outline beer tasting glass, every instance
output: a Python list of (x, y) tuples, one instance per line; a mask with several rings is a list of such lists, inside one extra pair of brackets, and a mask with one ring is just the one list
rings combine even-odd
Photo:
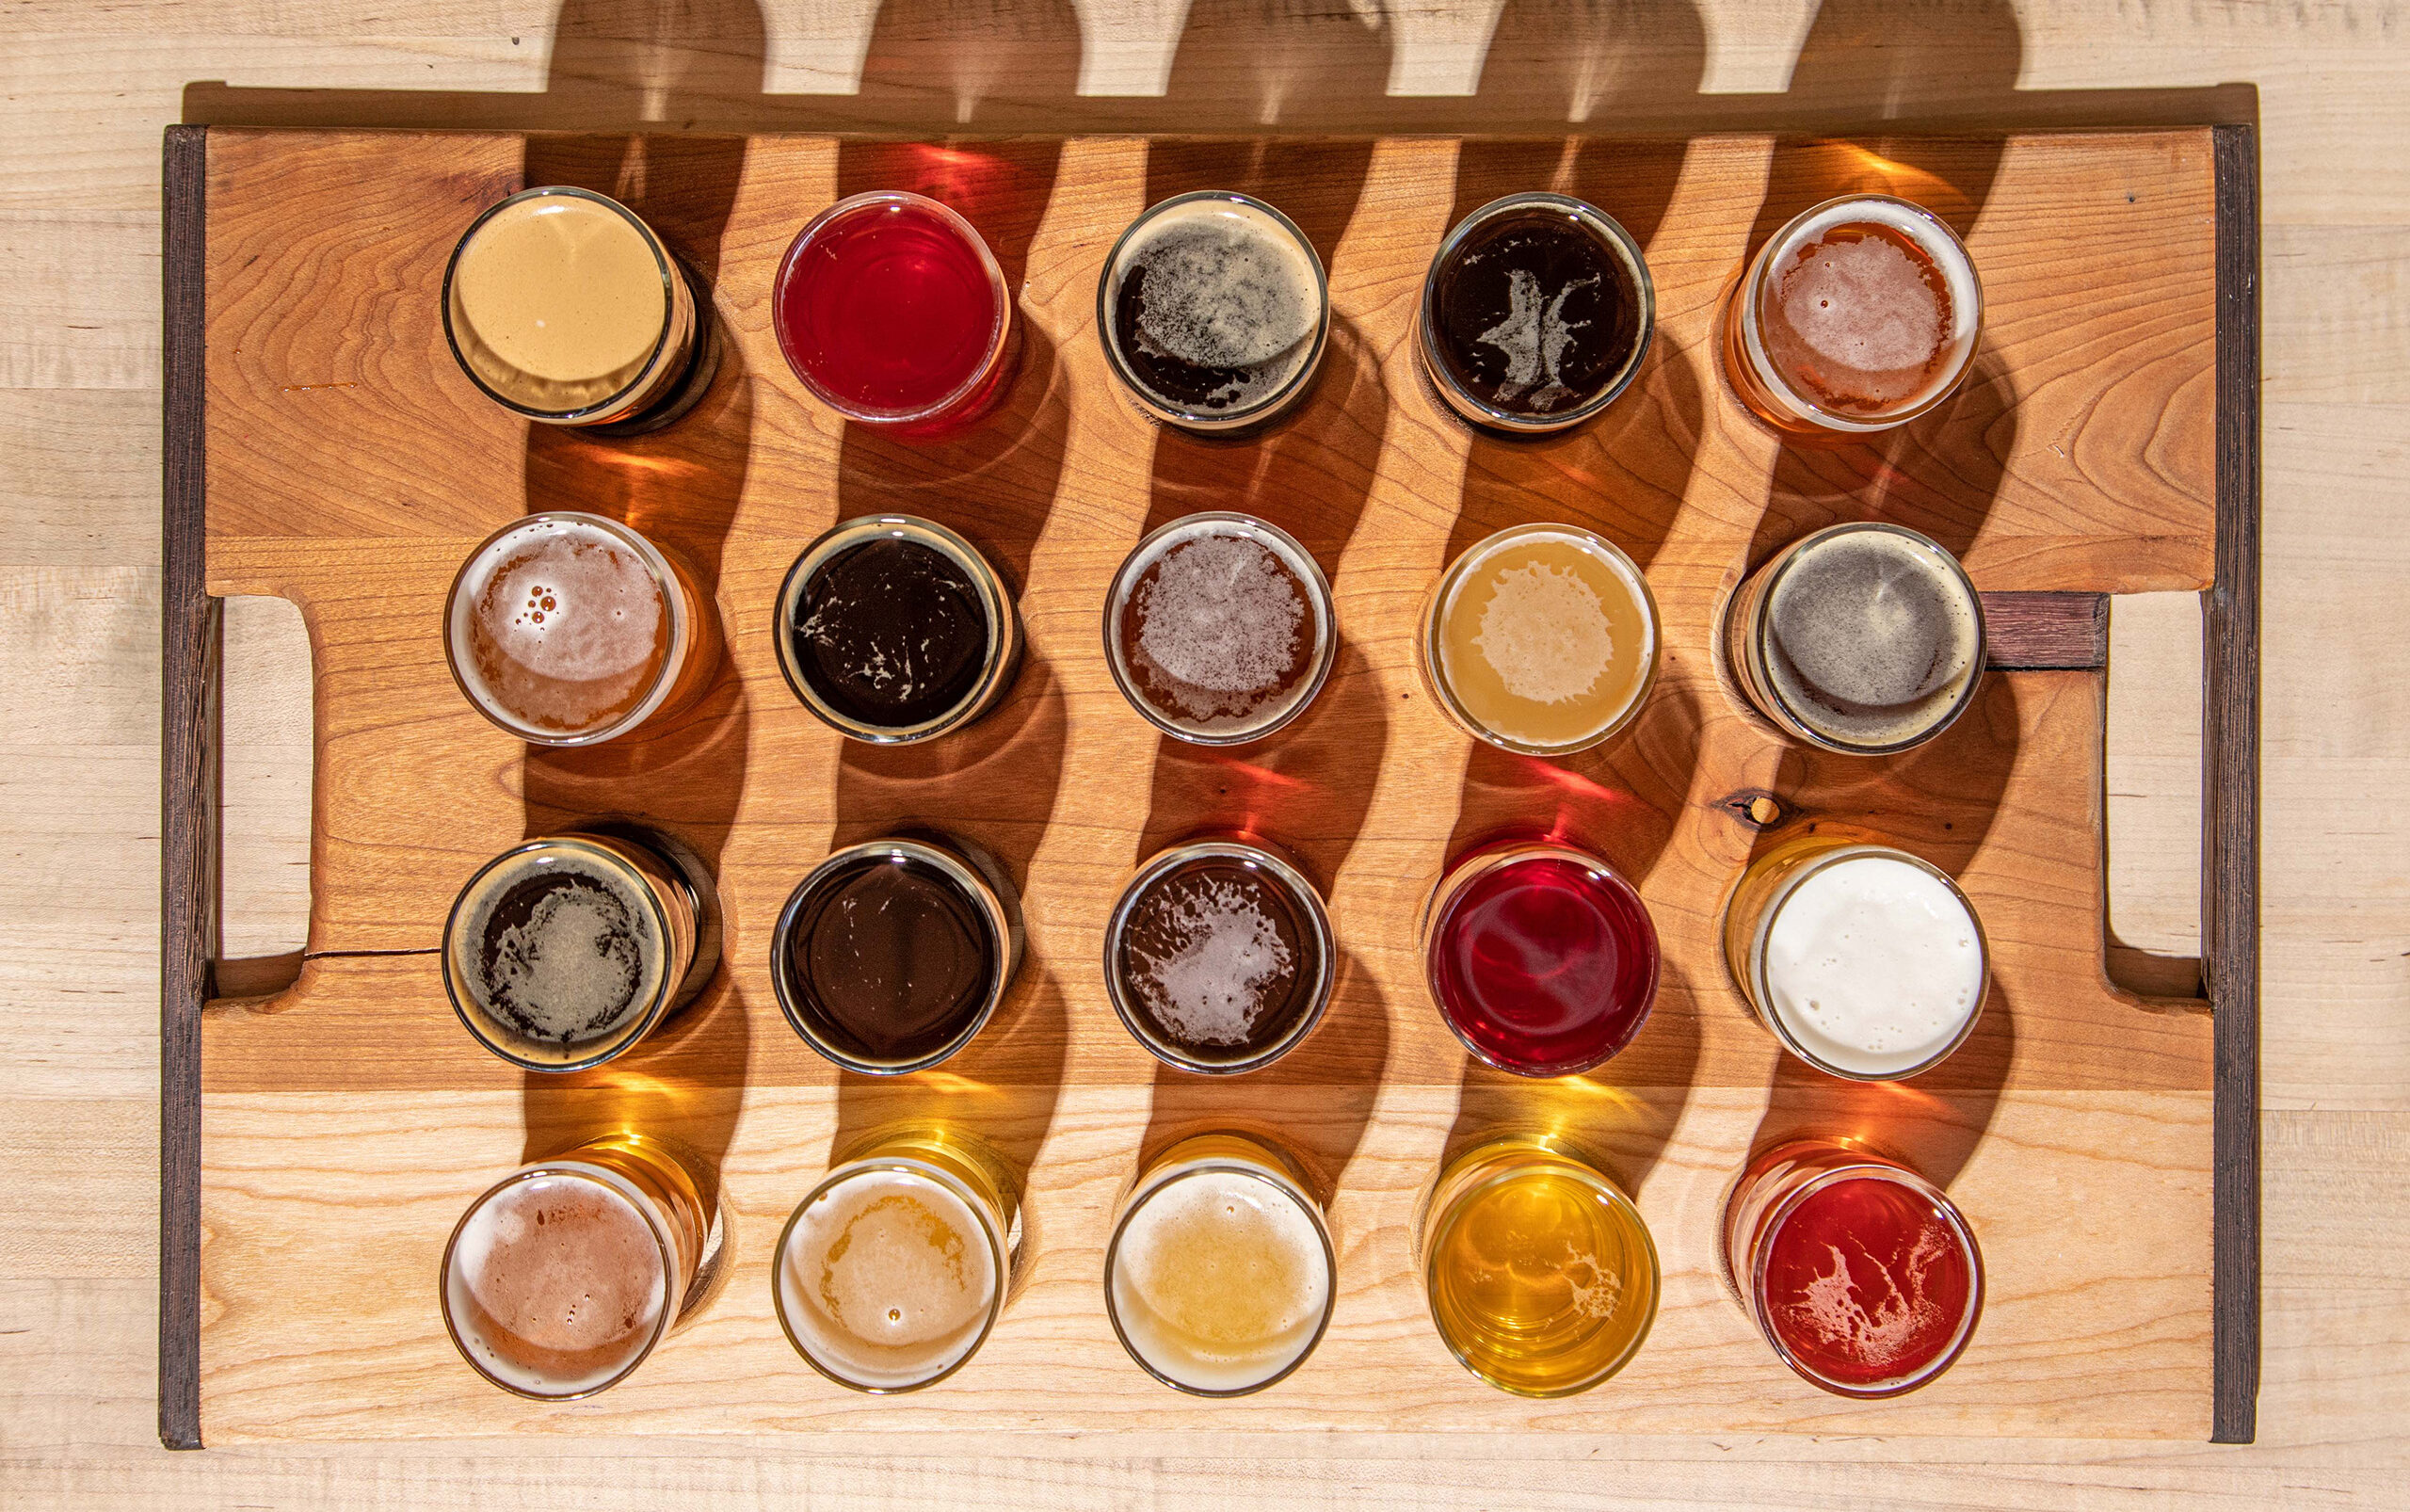
[(1003, 1162), (986, 1143), (948, 1125), (927, 1123), (898, 1126), (874, 1134), (847, 1153), (798, 1204), (779, 1239), (774, 1267), (773, 1299), (782, 1327), (796, 1351), (820, 1374), (838, 1384), (873, 1394), (908, 1391), (936, 1384), (961, 1367), (988, 1338), (1004, 1306), (1020, 1241), (1019, 1197)]
[(1574, 526), (1533, 523), (1504, 529), (1465, 549), (1437, 580), (1422, 609), (1417, 661), (1426, 691), (1450, 721), (1475, 738), (1517, 754), (1557, 758), (1590, 748), (1626, 730), (1637, 718), (1657, 678), (1662, 654), (1659, 617), (1652, 592), (1632, 558), (1603, 537)]
[(1147, 535), (1126, 557), (1107, 594), (1101, 629), (1108, 667), (1130, 706), (1166, 735), (1194, 745), (1230, 746), (1262, 739), (1299, 716), (1325, 685), (1336, 655), (1335, 614), (1326, 579), (1312, 555), (1287, 532), (1250, 515), (1215, 511), (1183, 516)]
[(1019, 970), (1024, 945), (1018, 896), (1000, 866), (977, 848), (956, 839), (926, 833), (869, 841), (833, 852), (797, 885), (779, 916), (771, 943), (771, 980), (787, 1021), (813, 1050), (842, 1068), (871, 1075), (901, 1074), (933, 1068), (966, 1047), (995, 1013)]
[(1327, 282), (1321, 260), (1305, 233), (1277, 208), (1250, 196), (1231, 191), (1198, 191), (1170, 198), (1149, 208), (1126, 229), (1105, 260), (1098, 290), (1097, 328), (1109, 367), (1142, 411), (1160, 422), (1199, 433), (1227, 433), (1263, 424), (1293, 407), (1308, 391), (1328, 341), (1330, 314)]
[(1658, 1255), (1648, 1230), (1631, 1200), (1575, 1147), (1554, 1134), (1515, 1132), (1482, 1140), (1444, 1164), (1423, 1199), (1416, 1220), (1420, 1270), (1433, 1322), (1448, 1349), (1477, 1377), (1510, 1393), (1543, 1398), (1574, 1394), (1604, 1382), (1637, 1355), (1656, 1317), (1661, 1283)]
[(1791, 543), (1741, 584), (1728, 603), (1723, 624), (1724, 658), (1731, 681), (1754, 711), (1783, 733), (1824, 749), (1852, 754), (1888, 755), (1914, 748), (1941, 734), (1973, 704), (1984, 667), (1987, 646), (1982, 599), (1955, 557), (1934, 540), (1906, 527), (1864, 521), (1832, 526)]
[(1727, 1285), (1778, 1358), (1804, 1379), (1832, 1393), (1854, 1398), (1886, 1398), (1917, 1389), (1942, 1374), (1962, 1354), (1981, 1316), (1984, 1282), (1980, 1250), (1968, 1222), (1945, 1194), (1908, 1166), (1851, 1140), (1800, 1140), (1769, 1150), (1748, 1165), (1726, 1199), (1719, 1249)]
[(549, 185), (517, 192), (482, 213), (464, 233), (446, 266), (442, 314), (447, 342), (462, 371), (487, 396), (517, 414), (546, 425), (617, 427), (625, 432), (657, 428), (689, 409), (710, 381), (715, 365), (709, 296), (643, 220), (617, 201), (586, 189)]
[(811, 220), (793, 241), (777, 274), (772, 305), (773, 330), (789, 366), (814, 396), (850, 422), (908, 437), (936, 435), (960, 428), (986, 412), (1005, 391), (1015, 362), (1013, 300), (1001, 267), (978, 232), (960, 215), (935, 200), (904, 191), (878, 191), (843, 199)]
[(1323, 1212), (1299, 1164), (1267, 1139), (1233, 1131), (1217, 1131), (1183, 1138), (1146, 1164), (1118, 1206), (1105, 1259), (1105, 1299), (1114, 1330), (1133, 1360), (1164, 1385), (1202, 1397), (1232, 1397), (1264, 1390), (1293, 1373), (1313, 1351), (1327, 1326), (1335, 1289), (1336, 1255)]
[(782, 671), (792, 691), (814, 716), (849, 738), (878, 746), (931, 740), (976, 721), (1005, 699), (1018, 670), (1023, 642), (1017, 610), (1003, 580), (969, 539), (929, 520), (897, 515), (861, 517), (842, 523), (808, 545), (786, 574), (777, 603), (774, 637)]
[(497, 727), (532, 745), (579, 748), (619, 738), (689, 706), (708, 685), (718, 660), (720, 637), (716, 608), (685, 564), (628, 525), (588, 512), (558, 511), (525, 516), (496, 532), (472, 553), (451, 585), (445, 610), (445, 651), (453, 679), (474, 708)]
[(1444, 1021), (1469, 1051), (1491, 1068), (1528, 1077), (1555, 1077), (1589, 1070), (1625, 1049), (1648, 1018), (1658, 982), (1662, 956), (1652, 919), (1634, 889), (1605, 860), (1568, 844), (1545, 840), (1509, 841), (1481, 845), (1457, 860), (1436, 884), (1422, 914), (1421, 943), (1428, 989)]
[(1316, 889), (1292, 860), (1257, 839), (1236, 836), (1202, 838), (1166, 847), (1138, 866), (1109, 917), (1104, 947), (1104, 977), (1113, 1006), (1134, 1038), (1164, 1063), (1199, 1074), (1234, 1075), (1267, 1066), (1303, 1042), (1320, 1021), (1331, 996), (1336, 951), (1325, 905)]
[(630, 1052), (690, 1002), (717, 968), (716, 903), (713, 883), (696, 858), (626, 835), (572, 833), (524, 841), (485, 864), (466, 882), (447, 917), (441, 957), (444, 988), (461, 1022), (487, 1051), (526, 1070), (556, 1072), (585, 1070)]
[(1570, 197), (1534, 191), (1496, 200), (1467, 216), (1441, 241), (1425, 278), (1417, 327), (1417, 347), (1423, 371), (1440, 399), (1471, 425), (1519, 434), (1553, 433), (1582, 424), (1604, 410), (1636, 378), (1653, 335), (1656, 294), (1641, 248), (1617, 221), (1595, 206)]
[(594, 1394), (627, 1377), (692, 1309), (715, 1215), (705, 1195), (715, 1182), (698, 1155), (656, 1136), (623, 1130), (519, 1168), (472, 1203), (446, 1246), (441, 1268), (441, 1300), (447, 1331), (461, 1355), (486, 1380), (522, 1396), (558, 1402)]
[(1772, 847), (1748, 867), (1727, 900), (1721, 934), (1725, 962), (1751, 1012), (1792, 1054), (1827, 1074), (1861, 1081), (1903, 1079), (1932, 1070), (1967, 1040), (1978, 1021), (1988, 981), (1987, 942), (1973, 907), (1950, 875), (1909, 853), (1836, 834), (1805, 834)]
[(1955, 233), (1930, 210), (1889, 195), (1859, 194), (1832, 199), (1795, 217), (1764, 244), (1728, 297), (1724, 314), (1723, 367), (1737, 396), (1766, 425), (1792, 436), (1839, 442), (1897, 426), (1935, 409), (1957, 388), (1971, 365), (1982, 322), (1982, 290), (1972, 261)]

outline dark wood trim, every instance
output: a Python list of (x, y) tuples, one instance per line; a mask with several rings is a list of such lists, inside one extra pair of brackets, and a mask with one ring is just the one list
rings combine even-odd
[(1983, 594), (1987, 668), (1994, 670), (2099, 669), (2108, 662), (2108, 594), (2089, 592), (2040, 591), (2036, 592), (1987, 592)]
[(2206, 755), (2203, 936), (2206, 969), (2215, 1024), (2213, 1219), (2214, 1442), (2245, 1443), (2255, 1440), (2260, 1350), (2260, 1267), (2258, 1100), (2258, 787), (2260, 491), (2258, 162), (2254, 126), (2214, 127), (2217, 250), (2217, 472), (2215, 581), (2207, 598), (2205, 665)]
[(210, 990), (210, 965), (217, 935), (220, 602), (206, 594), (204, 571), (205, 235), (206, 128), (170, 125), (164, 142), (164, 533), (163, 634), (160, 1267), (158, 1407), (159, 1439), (169, 1449), (201, 1448), (199, 1392), (201, 1185), (201, 1013)]

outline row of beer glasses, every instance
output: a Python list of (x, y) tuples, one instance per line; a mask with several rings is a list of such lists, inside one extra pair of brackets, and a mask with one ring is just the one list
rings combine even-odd
[[(529, 841), (473, 877), (446, 928), (445, 979), (463, 1021), (494, 1053), (537, 1070), (586, 1068), (631, 1050), (709, 978), (710, 877), (662, 837), (602, 831)], [(1736, 1183), (1727, 1208), (1727, 1280), (1779, 1356), (1821, 1387), (1860, 1396), (1913, 1389), (1956, 1358), (1981, 1308), (1981, 1259), (1957, 1210), (1906, 1166), (1846, 1141), (1765, 1152)], [(631, 432), (672, 423), (708, 383), (713, 329), (692, 281), (637, 217), (586, 191), (531, 190), (480, 218), (446, 276), (446, 332), (480, 388), (535, 420)], [(1888, 1080), (1936, 1065), (1971, 1031), (1988, 970), (1979, 924), (1945, 873), (1869, 839), (1808, 835), (1759, 859), (1726, 907), (1725, 957), (1745, 1002), (1792, 1054), (1836, 1076)], [(620, 738), (693, 700), (717, 661), (716, 617), (683, 563), (625, 524), (559, 512), (517, 522), (472, 554), (447, 609), (447, 650), (460, 686), (488, 718), (539, 745)], [(1566, 1138), (1537, 1134), (1478, 1145), (1438, 1172), (1420, 1220), (1425, 1289), (1442, 1336), (1474, 1374), (1507, 1390), (1546, 1396), (1596, 1385), (1636, 1353), (1655, 1312), (1656, 1252), (1631, 1201)], [(1962, 245), (1928, 212), (1879, 196), (1816, 206), (1770, 241), (1730, 296), (1725, 360), (1735, 392), (1770, 426), (1844, 435), (1905, 422), (1948, 395), (1971, 358), (1981, 297)], [(1743, 584), (1718, 627), (1731, 686), (1780, 732), (1830, 749), (1881, 755), (1933, 739), (1969, 704), (1983, 666), (1982, 603), (1948, 552), (1903, 528), (1865, 523), (1799, 540)], [(1012, 982), (1022, 942), (1010, 880), (972, 845), (920, 834), (840, 850), (796, 887), (775, 932), (771, 971), (785, 1015), (813, 1049), (848, 1069), (887, 1074), (933, 1067), (975, 1037)], [(826, 1375), (870, 1391), (925, 1385), (967, 1359), (1003, 1305), (1014, 1233), (1010, 1180), (971, 1134), (938, 1129), (917, 1136), (954, 1153), (915, 1197), (886, 1150), (856, 1154), (802, 1203), (780, 1244), (779, 1307), (791, 1340)], [(1002, 393), (1012, 359), (1011, 306), (991, 255), (959, 216), (913, 195), (870, 195), (836, 205), (800, 233), (780, 271), (774, 314), (781, 347), (807, 388), (854, 422), (923, 436), (970, 423)], [(1630, 1044), (1654, 1001), (1658, 941), (1639, 894), (1602, 859), (1564, 842), (1500, 842), (1454, 861), (1422, 921), (1426, 981), (1446, 1022), (1478, 1059), (1527, 1077), (1587, 1071)], [(1654, 292), (1637, 245), (1602, 211), (1559, 196), (1520, 195), (1483, 207), (1449, 235), (1426, 281), (1417, 344), (1436, 393), (1471, 424), (1529, 432), (1582, 424), (1631, 382), (1653, 328)], [(1108, 1309), (1130, 1353), (1163, 1380), (1212, 1395), (1262, 1388), (1301, 1363), (1326, 1320), (1334, 1261), (1319, 1206), (1295, 1158), (1256, 1137), (1218, 1134), (1195, 1171), (1133, 1185), (1116, 1228), (1167, 1235), (1107, 1261)], [(1531, 523), (1474, 544), (1436, 582), (1422, 620), (1420, 668), (1436, 703), (1472, 736), (1526, 755), (1566, 755), (1615, 737), (1639, 716), (1660, 658), (1655, 600), (1631, 558), (1592, 531)], [(1099, 330), (1117, 378), (1160, 422), (1205, 431), (1259, 427), (1306, 393), (1328, 331), (1328, 290), (1310, 243), (1274, 206), (1218, 192), (1165, 201), (1130, 227), (1100, 275)], [(1008, 588), (970, 541), (932, 521), (850, 520), (805, 549), (780, 589), (774, 635), (797, 699), (847, 737), (884, 744), (938, 738), (978, 719), (1010, 688), (1020, 636)], [(1113, 914), (1104, 961), (1109, 998), (1148, 1051), (1183, 1070), (1230, 1074), (1267, 1065), (1309, 1035), (1329, 995), (1333, 945), (1321, 894), (1290, 857), (1259, 836), (1230, 834), (1179, 844), (1141, 865)], [(1139, 543), (1106, 595), (1106, 660), (1131, 706), (1170, 737), (1210, 745), (1262, 740), (1300, 714), (1326, 678), (1337, 636), (1327, 584), (1309, 553), (1270, 522), (1224, 512), (1178, 520)], [(550, 412), (495, 378), (513, 348), (474, 277), (481, 229), (562, 211), (607, 237), (636, 233), (662, 284), (663, 332), (615, 353), (635, 387)], [(1211, 1173), (1275, 1190), (1246, 1263), (1300, 1279), (1255, 1327), (1261, 1359), (1214, 1374), (1183, 1324), (1137, 1318), (1142, 1299), (1219, 1307), (1177, 1263), (1205, 1231), (1179, 1224)], [(954, 1260), (988, 1249), (987, 1289), (887, 1305), (911, 1346), (814, 1315), (917, 1273), (910, 1256), (865, 1270), (875, 1242), (790, 1295), (791, 1258), (872, 1188), (861, 1214), (919, 1205), (909, 1233), (952, 1232)], [(1847, 1231), (1923, 1325), (1869, 1355), (1870, 1317), (1831, 1312), (1866, 1278), (1821, 1273), (1817, 1239)], [(1925, 335), (1833, 314), (1871, 287), (1924, 322)], [(1484, 1279), (1502, 1246), (1548, 1279), (1502, 1296)], [(663, 1240), (660, 1296), (686, 1295), (699, 1263)], [(570, 1372), (531, 1394), (581, 1395), (632, 1371), (641, 1349), (603, 1378)], [(472, 1257), (492, 1252), (474, 1219), (522, 1170), (462, 1220)], [(1849, 985), (1872, 966), (1889, 987), (1868, 1001)], [(901, 911), (910, 927), (865, 932), (860, 919)], [(909, 306), (914, 331), (861, 325)]]

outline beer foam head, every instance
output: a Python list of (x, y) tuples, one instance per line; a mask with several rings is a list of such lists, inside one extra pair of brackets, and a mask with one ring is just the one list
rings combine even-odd
[(464, 357), (485, 383), (523, 407), (550, 413), (567, 413), (604, 400), (640, 376), (663, 340), (669, 304), (664, 265), (646, 231), (617, 207), (582, 194), (541, 193), (506, 201), (472, 231), (458, 250), (450, 280), (452, 329)]
[(1268, 529), (1228, 519), (1205, 518), (1175, 524), (1125, 565), (1121, 581), (1132, 586), (1125, 612), (1135, 619), (1134, 644), (1125, 649), (1115, 635), (1116, 651), (1144, 664), (1143, 684), (1156, 712), (1184, 730), (1222, 736), (1279, 722), (1318, 689), (1317, 662), (1326, 661), (1330, 633), (1326, 599), (1319, 590), (1319, 569), (1299, 548)]
[(1983, 939), (1973, 913), (1955, 892), (1932, 873), (1897, 856), (1864, 853), (1811, 871), (1782, 901), (1765, 939), (1764, 975), (1771, 1009), (1793, 1040), (1819, 1061), (1864, 1077), (1904, 1074), (1922, 1068), (1952, 1048), (1981, 1006), (1986, 969)]
[(1477, 547), (1451, 571), (1437, 649), (1439, 670), (1461, 708), (1484, 728), (1510, 739), (1543, 747), (1580, 741), (1621, 718), (1638, 697), (1658, 653), (1656, 622), (1646, 589), (1630, 561), (1580, 532), (1527, 526)]
[(1767, 664), (1775, 690), (1803, 724), (1840, 745), (1880, 747), (1913, 740), (1947, 721), (1980, 671), (1981, 605), (1940, 548), (1919, 538), (1886, 530), (1845, 530), (1804, 545), (1775, 584), (1768, 606)]
[(515, 851), (473, 880), (456, 912), (446, 943), (453, 977), (499, 1046), (521, 1059), (564, 1062), (586, 1059), (637, 1024), (662, 990), (667, 945), (653, 909), (623, 871), (576, 845), (546, 843)]
[(1316, 1342), (1331, 1303), (1330, 1256), (1315, 1220), (1286, 1191), (1258, 1175), (1207, 1166), (1171, 1175), (1140, 1199), (1120, 1229), (1109, 1279), (1116, 1321), (1131, 1349), (1154, 1371), (1176, 1383), (1203, 1391), (1240, 1391), (1262, 1385), (1292, 1368)]
[[(1163, 392), (1140, 379), (1152, 398), (1170, 409), (1224, 412), (1248, 409), (1284, 388), (1311, 356), (1325, 316), (1325, 298), (1314, 254), (1294, 231), (1254, 204), (1221, 195), (1170, 203), (1152, 212), (1122, 248), (1113, 268), (1117, 290), (1135, 285), (1134, 328), (1107, 333), (1127, 347), (1182, 370), (1182, 384), (1211, 376), (1195, 393)], [(1110, 302), (1118, 319), (1124, 302), (1117, 297)]]
[(792, 1222), (776, 1266), (779, 1312), (799, 1347), (823, 1370), (842, 1380), (868, 1390), (897, 1390), (924, 1384), (956, 1366), (977, 1347), (1001, 1303), (1002, 1279), (994, 1241), (973, 1208), (949, 1185), (915, 1171), (880, 1166), (860, 1169), (810, 1198)]
[(492, 538), (468, 561), (453, 589), (449, 613), (455, 667), (472, 697), (505, 724), (551, 735), (584, 733), (622, 720), (664, 691), (674, 625), (661, 569), (602, 522), (568, 514), (532, 516)]
[[(1931, 402), (1961, 376), (1980, 331), (1982, 293), (1973, 263), (1954, 234), (1922, 208), (1888, 197), (1854, 194), (1805, 212), (1768, 244), (1757, 266), (1764, 270), (1758, 308), (1764, 329), (1746, 331), (1751, 362), (1785, 392), (1794, 387), (1786, 362), (1827, 376), (1859, 401), (1835, 410), (1843, 421), (1870, 425)], [(1911, 252), (1881, 235), (1827, 239), (1838, 228), (1877, 226), (1914, 246), (1940, 281), (1936, 288)], [(1791, 403), (1809, 399), (1835, 406), (1836, 394), (1791, 395)]]
[(660, 1330), (671, 1303), (661, 1239), (624, 1183), (597, 1169), (564, 1169), (505, 1183), (471, 1211), (454, 1241), (444, 1279), (447, 1317), (471, 1361), (506, 1385), (537, 1396), (572, 1396), (607, 1385), (644, 1355)]

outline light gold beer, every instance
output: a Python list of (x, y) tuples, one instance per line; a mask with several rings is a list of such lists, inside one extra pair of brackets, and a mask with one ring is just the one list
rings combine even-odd
[(800, 1202), (781, 1233), (774, 1264), (774, 1304), (790, 1343), (815, 1370), (838, 1384), (876, 1394), (931, 1387), (963, 1366), (984, 1343), (1003, 1311), (1020, 1238), (1018, 1193), (1004, 1162), (983, 1141), (951, 1126), (931, 1122), (893, 1126), (864, 1138)]
[(1652, 1238), (1632, 1201), (1588, 1159), (1558, 1135), (1508, 1134), (1475, 1144), (1441, 1167), (1417, 1221), (1422, 1279), (1434, 1324), (1450, 1351), (1477, 1377), (1508, 1392), (1534, 1397), (1559, 1397), (1586, 1390), (1615, 1375), (1636, 1355), (1650, 1331), (1658, 1307), (1661, 1269)]
[(1236, 1396), (1268, 1388), (1296, 1370), (1313, 1351), (1327, 1326), (1335, 1289), (1336, 1254), (1323, 1214), (1297, 1162), (1270, 1142), (1251, 1134), (1224, 1130), (1185, 1138), (1149, 1161), (1119, 1205), (1105, 1260), (1106, 1307), (1117, 1334), (1135, 1362), (1165, 1384), (1199, 1396)]

